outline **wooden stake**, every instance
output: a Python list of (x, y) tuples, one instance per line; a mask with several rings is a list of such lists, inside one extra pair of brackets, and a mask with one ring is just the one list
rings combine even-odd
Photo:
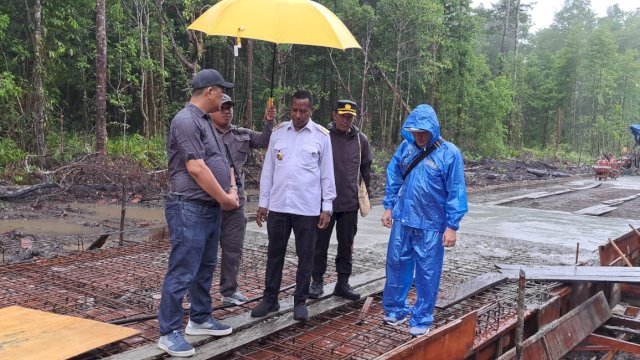
[(630, 224), (628, 225), (632, 228), (630, 229), (633, 229), (637, 236), (640, 237), (640, 231), (638, 231), (635, 227)]
[(524, 300), (525, 284), (526, 282), (524, 270), (520, 269), (519, 274), (518, 292), (517, 303), (518, 306), (517, 311), (517, 325), (515, 335), (516, 351), (515, 360), (523, 360), (523, 341), (524, 319), (524, 306), (525, 308)]
[(626, 257), (615, 243), (609, 238), (609, 242), (612, 246), (618, 253), (628, 267), (634, 267)]
[(576, 265), (578, 264), (579, 252), (579, 242), (577, 242), (576, 251), (575, 263)]

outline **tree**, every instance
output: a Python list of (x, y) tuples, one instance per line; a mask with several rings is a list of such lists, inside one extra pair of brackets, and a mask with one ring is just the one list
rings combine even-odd
[(106, 15), (105, 0), (97, 0), (96, 13), (96, 104), (96, 151), (102, 155), (106, 155), (107, 151), (106, 147), (107, 139), (106, 119), (107, 83), (107, 47), (106, 24)]

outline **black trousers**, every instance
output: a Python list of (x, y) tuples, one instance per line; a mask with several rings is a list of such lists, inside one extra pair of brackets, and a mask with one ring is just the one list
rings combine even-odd
[(335, 259), (336, 269), (339, 279), (348, 279), (352, 272), (352, 254), (354, 238), (357, 232), (358, 210), (349, 212), (337, 212), (332, 215), (329, 225), (326, 229), (318, 230), (318, 239), (316, 245), (313, 265), (312, 276), (314, 281), (318, 282), (322, 281), (324, 275), (327, 267), (327, 256), (331, 236), (334, 226), (336, 227), (338, 246), (337, 254)]
[(267, 256), (267, 266), (265, 276), (265, 283), (264, 300), (272, 302), (277, 301), (278, 293), (281, 285), (283, 269), (288, 242), (292, 229), (295, 237), (296, 251), (298, 259), (296, 278), (296, 288), (294, 294), (294, 304), (304, 303), (308, 297), (315, 245), (317, 238), (317, 226), (320, 216), (306, 216), (270, 211), (267, 220), (267, 227), (269, 242)]

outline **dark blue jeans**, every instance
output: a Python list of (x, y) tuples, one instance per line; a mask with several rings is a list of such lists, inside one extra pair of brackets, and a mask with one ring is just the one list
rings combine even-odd
[(213, 206), (187, 201), (168, 198), (165, 205), (165, 215), (172, 245), (168, 266), (164, 281), (158, 315), (161, 335), (165, 335), (181, 328), (184, 314), (182, 303), (185, 293), (189, 290), (190, 308), (190, 319), (198, 323), (206, 322), (212, 312), (210, 291), (213, 273), (216, 265), (218, 245), (220, 237), (220, 228), (221, 210), (219, 206)]

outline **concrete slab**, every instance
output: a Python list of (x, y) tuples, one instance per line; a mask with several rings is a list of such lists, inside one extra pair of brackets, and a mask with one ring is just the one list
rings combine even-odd
[[(592, 251), (597, 250), (598, 245), (605, 244), (608, 238), (615, 238), (628, 231), (628, 224), (638, 225), (637, 220), (613, 218), (598, 218), (566, 212), (508, 207), (470, 203), (470, 210), (461, 223), (460, 234), (464, 235), (466, 239), (472, 239), (474, 234), (509, 238), (547, 244), (574, 247), (578, 241), (581, 249)], [(380, 220), (383, 210), (381, 206), (375, 206), (366, 218), (359, 217), (358, 232), (355, 242), (355, 248), (364, 248), (387, 243), (390, 231), (381, 225)], [(247, 230), (260, 232), (266, 234), (266, 227), (258, 228), (255, 222), (250, 222)], [(335, 232), (331, 243), (337, 243)]]

